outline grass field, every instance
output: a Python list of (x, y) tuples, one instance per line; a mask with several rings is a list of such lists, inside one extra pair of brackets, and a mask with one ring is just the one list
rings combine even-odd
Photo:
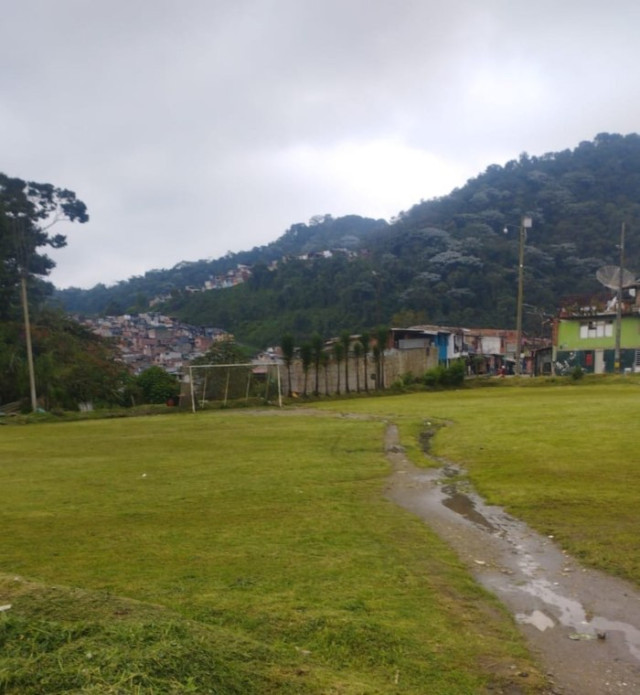
[[(0, 693), (293, 693), (391, 693), (476, 694), (517, 683), (521, 692), (536, 692), (543, 683), (512, 622), (499, 605), (475, 584), (449, 550), (420, 522), (387, 502), (382, 493), (389, 470), (383, 452), (383, 423), (325, 416), (217, 412), (0, 428), (2, 561), (0, 585), (0, 614)], [(398, 408), (399, 418), (412, 427), (443, 398), (354, 400), (359, 409)]]
[[(477, 490), (492, 504), (499, 504), (543, 533), (553, 535), (567, 550), (587, 564), (626, 578), (640, 585), (640, 545), (638, 541), (640, 486), (640, 449), (638, 437), (640, 418), (640, 381), (632, 376), (621, 380), (554, 386), (511, 387), (411, 395), (327, 404), (320, 407), (335, 411), (364, 412), (392, 418), (400, 422), (406, 442), (414, 439), (428, 421), (442, 426), (432, 443), (432, 453), (464, 465)], [(417, 462), (424, 461), (414, 447), (409, 451)]]

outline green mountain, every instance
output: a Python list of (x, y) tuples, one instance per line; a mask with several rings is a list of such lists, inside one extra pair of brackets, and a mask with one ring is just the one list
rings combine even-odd
[[(56, 298), (69, 311), (97, 313), (115, 309), (145, 309), (150, 298), (163, 294), (172, 296), (162, 310), (194, 324), (214, 325), (232, 332), (242, 341), (257, 347), (277, 343), (284, 332), (291, 332), (301, 341), (316, 331), (326, 337), (347, 329), (356, 331), (382, 324), (430, 322), (450, 325), (514, 327), (520, 222), (525, 214), (534, 220), (525, 243), (525, 330), (536, 335), (543, 330), (545, 317), (567, 303), (589, 301), (608, 292), (596, 282), (595, 271), (604, 264), (619, 264), (619, 240), (622, 221), (627, 222), (626, 266), (636, 273), (640, 267), (640, 243), (636, 232), (640, 218), (640, 135), (599, 134), (593, 141), (580, 143), (575, 149), (535, 156), (525, 154), (503, 166), (494, 165), (448, 195), (417, 204), (388, 223), (354, 216), (313, 218), (309, 224), (295, 224), (274, 243), (212, 261), (182, 263), (170, 270), (155, 270), (112, 287), (57, 291)], [(208, 278), (234, 268), (238, 263), (252, 266), (253, 274), (247, 282), (232, 288), (195, 293), (185, 292), (186, 285), (201, 286)]]

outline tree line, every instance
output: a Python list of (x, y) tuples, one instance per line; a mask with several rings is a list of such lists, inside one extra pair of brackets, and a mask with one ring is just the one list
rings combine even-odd
[[(313, 372), (313, 395), (317, 396), (321, 393), (320, 382), (321, 371), (327, 376), (329, 365), (333, 361), (336, 369), (337, 379), (335, 392), (338, 396), (343, 392), (348, 394), (351, 390), (349, 372), (349, 364), (351, 358), (355, 370), (356, 392), (364, 391), (369, 392), (369, 360), (372, 359), (375, 368), (374, 377), (375, 389), (384, 388), (384, 351), (388, 342), (389, 331), (388, 327), (380, 327), (372, 334), (368, 330), (353, 336), (349, 330), (343, 330), (338, 338), (327, 343), (319, 333), (315, 333), (307, 340), (296, 346), (292, 333), (285, 333), (281, 338), (280, 347), (287, 374), (288, 397), (293, 396), (292, 366), (295, 359), (299, 359), (304, 378), (303, 382), (302, 395), (307, 396), (309, 392), (309, 374)], [(329, 386), (325, 381), (324, 394), (329, 392)], [(361, 380), (361, 365), (363, 372)]]
[[(256, 349), (278, 344), (285, 332), (298, 336), (299, 347), (311, 343), (312, 371), (314, 335), (363, 334), (369, 326), (430, 324), (512, 328), (515, 321), (519, 222), (526, 213), (534, 220), (525, 242), (525, 332), (536, 337), (545, 327), (539, 316), (554, 315), (560, 306), (573, 302), (596, 303), (609, 293), (596, 280), (595, 271), (602, 265), (617, 265), (620, 224), (627, 222), (626, 265), (636, 275), (640, 266), (640, 236), (633, 231), (640, 225), (640, 136), (602, 133), (572, 149), (532, 157), (526, 153), (502, 166), (494, 165), (448, 195), (421, 202), (398, 214), (391, 223), (352, 216), (336, 219), (324, 214), (305, 224), (295, 224), (274, 243), (210, 262), (180, 263), (171, 271), (157, 270), (114, 286), (57, 293), (54, 297), (67, 312), (86, 300), (92, 313), (104, 312), (107, 308), (144, 310), (156, 290), (171, 296), (163, 311), (192, 324), (217, 326), (234, 334), (239, 342)], [(38, 333), (40, 313), (54, 289), (46, 278), (54, 263), (44, 251), (65, 245), (66, 237), (51, 230), (57, 220), (87, 222), (87, 208), (70, 190), (0, 175), (0, 363), (15, 385), (24, 365), (16, 341), (25, 341), (21, 287), (26, 292), (36, 335), (63, 340), (71, 333), (62, 321), (41, 314), (48, 328)], [(251, 280), (237, 287), (192, 295), (183, 289), (241, 261), (253, 266)], [(348, 248), (357, 254), (303, 260), (297, 256), (331, 246)], [(35, 368), (46, 373), (45, 360), (34, 344)], [(4, 376), (2, 401), (17, 391)], [(268, 264), (277, 259), (281, 261), (275, 269)]]
[[(595, 280), (598, 267), (619, 262), (617, 247), (621, 222), (627, 222), (626, 264), (635, 273), (640, 270), (640, 236), (632, 231), (640, 225), (640, 135), (600, 134), (572, 149), (535, 156), (524, 154), (502, 166), (493, 165), (448, 195), (421, 202), (398, 214), (391, 223), (352, 216), (336, 219), (322, 215), (309, 224), (295, 224), (273, 244), (219, 259), (214, 267), (246, 260), (254, 269), (251, 280), (237, 287), (195, 294), (185, 293), (183, 282), (190, 269), (202, 275), (208, 272), (206, 263), (182, 264), (173, 271), (152, 271), (153, 278), (161, 277), (171, 296), (163, 311), (190, 323), (214, 325), (234, 333), (238, 340), (259, 349), (277, 343), (284, 332), (293, 332), (306, 342), (315, 333), (337, 335), (346, 328), (358, 333), (373, 325), (406, 325), (410, 322), (475, 327), (514, 328), (518, 266), (519, 223), (525, 214), (534, 220), (525, 243), (525, 331), (536, 337), (541, 329), (540, 314), (555, 314), (559, 306), (593, 298), (601, 300), (608, 292)], [(121, 296), (120, 306), (139, 307), (150, 295), (144, 291), (144, 279), (136, 278), (112, 288), (97, 287), (93, 311), (105, 306), (109, 296)], [(302, 259), (298, 255), (323, 249), (339, 244), (356, 252), (355, 256)], [(78, 290), (76, 298), (60, 293), (70, 309), (86, 294)], [(281, 261), (275, 269), (269, 263), (277, 259)]]

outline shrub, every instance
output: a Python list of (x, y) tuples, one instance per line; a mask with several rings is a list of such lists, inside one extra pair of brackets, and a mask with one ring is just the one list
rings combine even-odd
[(454, 387), (461, 386), (464, 382), (466, 371), (465, 363), (461, 360), (457, 360), (450, 365), (447, 369), (447, 385)]
[(424, 374), (423, 380), (425, 385), (429, 388), (435, 388), (443, 386), (444, 373), (446, 369), (443, 365), (439, 365), (429, 370)]
[(440, 365), (427, 371), (424, 375), (423, 382), (428, 388), (453, 388), (461, 386), (465, 380), (466, 368), (463, 360), (457, 360), (448, 367)]
[(179, 392), (179, 384), (177, 378), (158, 366), (153, 366), (140, 373), (136, 379), (136, 384), (142, 393), (144, 403), (149, 403), (153, 404), (164, 403), (169, 399), (176, 397)]

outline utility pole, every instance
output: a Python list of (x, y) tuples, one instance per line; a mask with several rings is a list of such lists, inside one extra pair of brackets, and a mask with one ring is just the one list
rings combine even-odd
[(31, 336), (31, 331), (28, 304), (27, 295), (27, 288), (26, 271), (21, 272), (21, 295), (24, 319), (28, 367), (29, 374), (30, 394), (32, 412), (36, 412), (38, 406), (37, 401), (35, 377)]
[(625, 232), (625, 224), (623, 221), (621, 226), (620, 247), (620, 262), (619, 266), (617, 296), (616, 319), (615, 342), (614, 365), (614, 373), (622, 374), (621, 361), (621, 342), (622, 310), (623, 280), (624, 256)]
[(515, 375), (520, 377), (522, 370), (521, 356), (522, 350), (522, 324), (523, 302), (524, 264), (524, 250), (526, 238), (526, 230), (532, 227), (532, 218), (528, 216), (524, 216), (521, 221), (519, 233), (519, 257), (518, 280), (517, 308), (516, 325), (516, 343), (515, 366)]
[(20, 272), (20, 289), (23, 314), (25, 329), (25, 336), (29, 377), (31, 408), (32, 412), (36, 412), (38, 407), (36, 389), (30, 322), (27, 293), (28, 259), (29, 253), (27, 247), (27, 242), (24, 237), (25, 233), (24, 227), (26, 218), (13, 216), (12, 218), (15, 245)]

